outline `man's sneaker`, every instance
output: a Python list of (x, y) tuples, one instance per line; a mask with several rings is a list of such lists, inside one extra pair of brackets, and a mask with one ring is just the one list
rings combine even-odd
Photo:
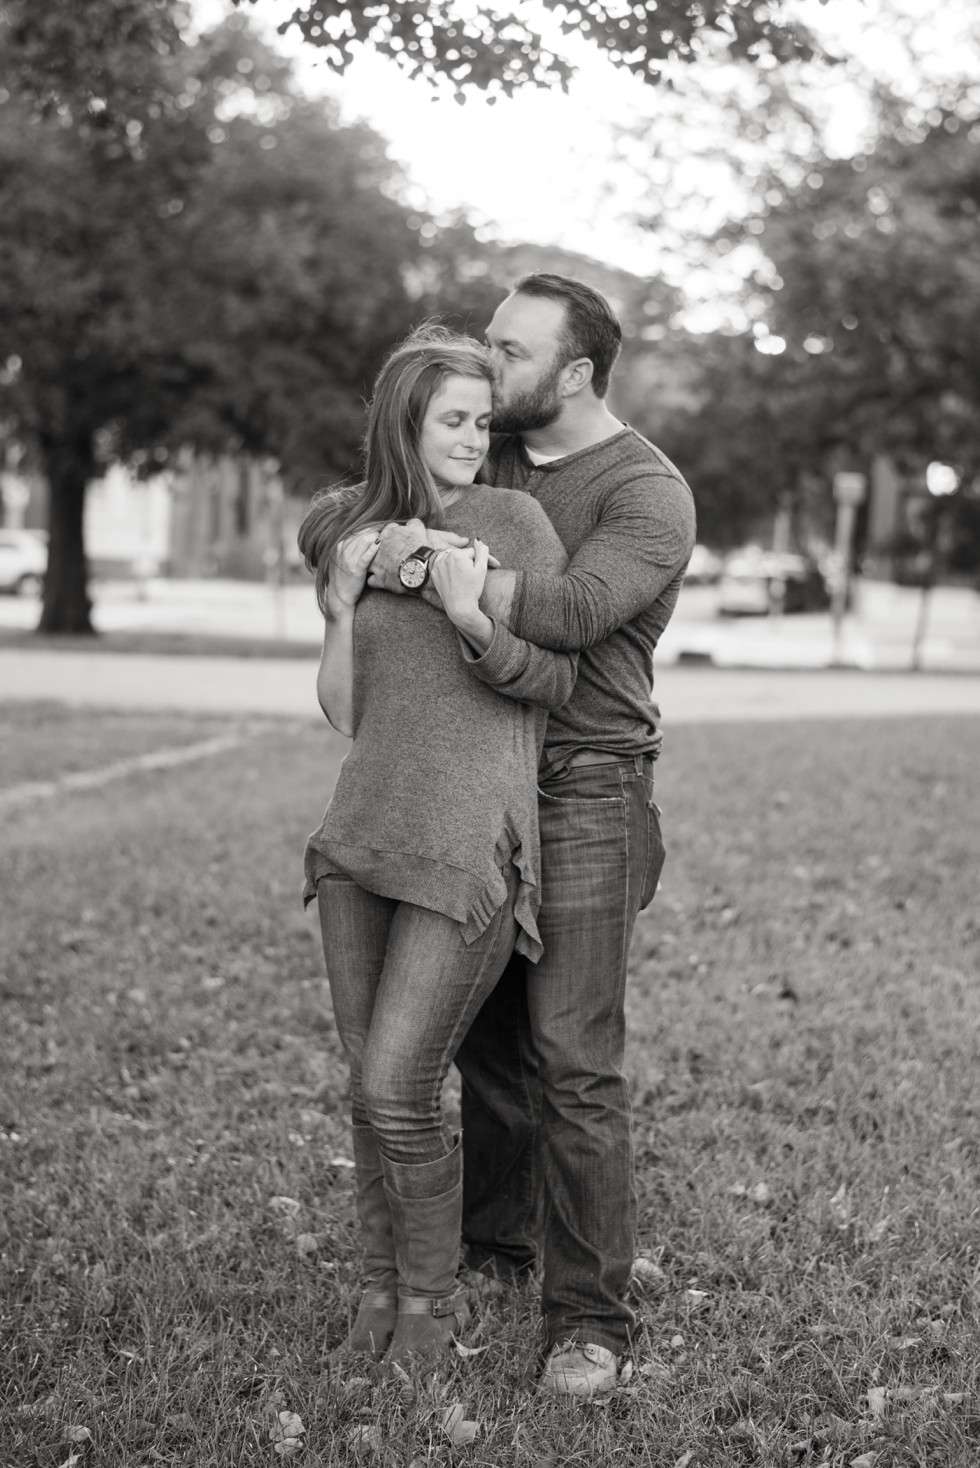
[(601, 1346), (589, 1343), (567, 1342), (553, 1348), (545, 1364), (539, 1385), (540, 1390), (573, 1397), (590, 1398), (607, 1393), (615, 1389), (617, 1382), (618, 1359), (613, 1352)]

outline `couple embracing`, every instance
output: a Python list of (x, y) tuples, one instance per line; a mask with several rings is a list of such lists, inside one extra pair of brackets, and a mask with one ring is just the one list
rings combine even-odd
[[(394, 350), (379, 375), (368, 415), (364, 482), (317, 496), (298, 537), (325, 621), (317, 694), (329, 722), (353, 740), (324, 818), (306, 847), (306, 901), (317, 900), (336, 1024), (349, 1062), (357, 1207), (364, 1252), (360, 1306), (342, 1351), (368, 1351), (391, 1369), (430, 1364), (465, 1326), (469, 1313), (459, 1265), (515, 1282), (540, 1266), (544, 1331), (543, 1390), (585, 1398), (612, 1390), (635, 1323), (626, 1296), (634, 1251), (636, 1219), (628, 1087), (622, 1071), (627, 958), (635, 916), (653, 898), (664, 857), (652, 773), (662, 738), (652, 692), (652, 654), (675, 605), (695, 536), (690, 489), (663, 454), (611, 414), (604, 399), (622, 335), (608, 302), (589, 286), (563, 276), (525, 276), (496, 310), (483, 345), (439, 328), (423, 328)], [(442, 1113), (442, 1083), (454, 1060), (462, 1076), (462, 1135), (454, 1134)]]

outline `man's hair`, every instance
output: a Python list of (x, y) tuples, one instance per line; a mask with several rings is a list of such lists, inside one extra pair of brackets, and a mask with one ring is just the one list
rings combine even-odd
[(576, 279), (548, 273), (532, 273), (519, 280), (514, 287), (514, 293), (555, 300), (564, 307), (565, 317), (560, 339), (560, 366), (579, 358), (589, 358), (593, 364), (592, 388), (598, 398), (604, 397), (608, 388), (610, 375), (621, 348), (622, 332), (618, 321), (604, 297), (590, 286)]

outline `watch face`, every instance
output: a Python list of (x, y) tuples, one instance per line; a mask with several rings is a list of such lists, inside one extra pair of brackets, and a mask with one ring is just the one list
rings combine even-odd
[(417, 589), (424, 585), (427, 578), (427, 567), (425, 562), (414, 557), (409, 557), (399, 565), (399, 579), (402, 585), (408, 589)]

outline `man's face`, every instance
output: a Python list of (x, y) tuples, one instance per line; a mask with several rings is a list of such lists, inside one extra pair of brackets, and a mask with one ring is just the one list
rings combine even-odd
[(558, 301), (515, 293), (507, 298), (495, 312), (486, 334), (494, 374), (492, 430), (505, 433), (520, 433), (548, 426), (559, 417), (563, 401), (560, 388), (565, 363), (561, 363), (560, 340), (564, 319), (564, 308)]

